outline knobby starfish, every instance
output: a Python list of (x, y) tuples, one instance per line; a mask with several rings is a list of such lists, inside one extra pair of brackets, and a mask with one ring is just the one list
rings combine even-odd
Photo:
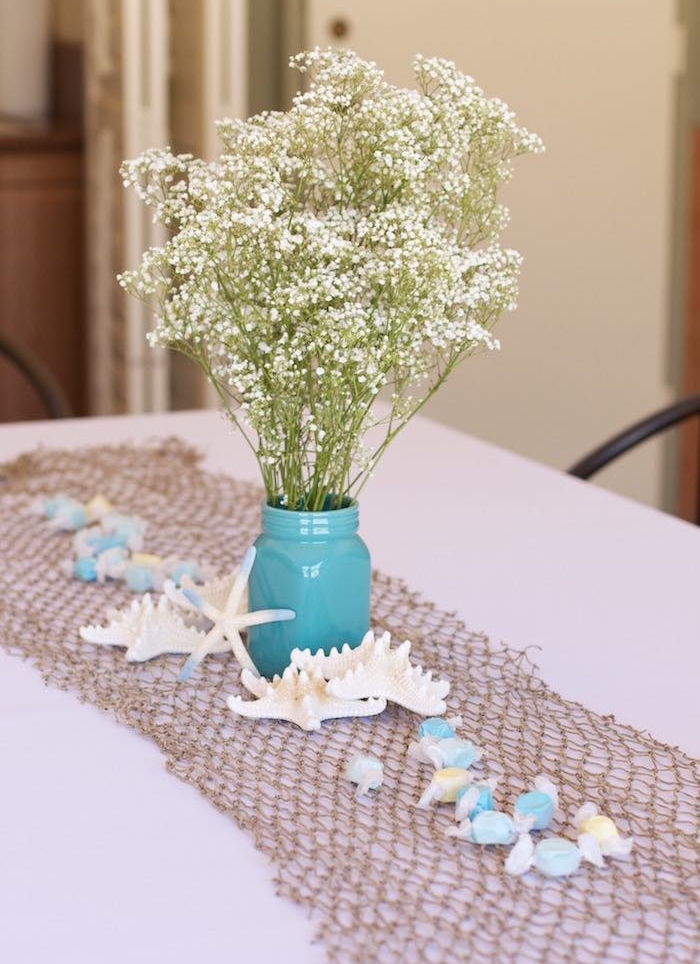
[[(148, 592), (139, 600), (134, 600), (128, 608), (120, 610), (112, 609), (107, 611), (108, 626), (87, 625), (80, 628), (81, 639), (94, 644), (126, 647), (126, 657), (128, 661), (142, 662), (166, 653), (189, 654), (199, 649), (206, 635), (191, 626), (186, 626), (177, 612), (173, 610), (168, 599), (162, 595), (155, 606), (151, 596)], [(223, 640), (217, 643), (213, 651), (217, 653), (227, 651), (229, 647)]]
[(291, 655), (292, 664), (312, 674), (319, 674), (328, 681), (328, 690), (331, 695), (345, 700), (381, 697), (424, 716), (439, 715), (446, 711), (445, 699), (451, 684), (446, 680), (433, 680), (431, 671), (424, 672), (420, 666), (414, 666), (409, 659), (411, 643), (407, 640), (395, 649), (391, 649), (391, 635), (387, 632), (377, 639), (370, 629), (360, 644), (354, 649), (345, 644), (340, 651), (335, 647), (327, 654), (320, 650), (313, 654), (308, 650), (294, 650)]
[[(178, 678), (185, 681), (207, 653), (227, 653), (231, 648), (242, 666), (257, 675), (257, 671), (240, 637), (240, 630), (249, 626), (277, 620), (295, 618), (292, 610), (262, 610), (250, 613), (247, 609), (247, 582), (255, 557), (255, 547), (250, 547), (240, 567), (231, 574), (197, 587), (191, 580), (184, 580), (181, 590), (169, 579), (164, 586), (164, 594), (155, 606), (149, 592), (123, 610), (108, 610), (109, 625), (103, 627), (93, 625), (81, 627), (80, 634), (85, 641), (103, 645), (126, 646), (128, 661), (143, 661), (167, 653), (186, 654), (190, 655)], [(174, 603), (180, 610), (172, 609)]]
[[(218, 577), (196, 587), (201, 597), (209, 604), (219, 610), (224, 610), (232, 589), (240, 571), (240, 567), (236, 567), (230, 574)], [(247, 585), (241, 597), (241, 610), (246, 611), (248, 606)], [(186, 586), (194, 587), (192, 581), (186, 576), (184, 580)]]
[(227, 701), (229, 707), (235, 714), (254, 719), (266, 718), (290, 721), (308, 731), (319, 729), (323, 720), (330, 719), (376, 715), (384, 710), (387, 701), (383, 698), (362, 700), (341, 698), (329, 692), (328, 683), (320, 672), (308, 673), (290, 664), (284, 671), (281, 677), (276, 676), (271, 683), (246, 669), (241, 672), (241, 682), (257, 699), (244, 701), (241, 696), (230, 696)]

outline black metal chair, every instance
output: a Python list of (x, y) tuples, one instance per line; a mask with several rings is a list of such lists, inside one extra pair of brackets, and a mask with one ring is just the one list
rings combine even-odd
[(31, 351), (6, 334), (0, 331), (0, 354), (13, 364), (25, 377), (42, 401), (52, 419), (71, 417), (73, 413), (70, 405), (61, 387), (47, 366)]
[[(695, 393), (673, 403), (656, 411), (623, 430), (587, 454), (568, 469), (568, 473), (580, 479), (587, 480), (615, 459), (646, 440), (694, 416), (700, 416), (700, 393)], [(698, 498), (698, 510), (700, 514), (700, 492)], [(700, 522), (700, 516), (695, 520)]]

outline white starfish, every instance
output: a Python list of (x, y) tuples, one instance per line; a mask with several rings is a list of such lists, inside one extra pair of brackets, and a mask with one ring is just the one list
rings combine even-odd
[(386, 632), (376, 640), (371, 629), (354, 649), (345, 644), (339, 652), (335, 647), (327, 655), (320, 650), (312, 655), (309, 650), (295, 650), (290, 654), (293, 665), (312, 673), (319, 673), (329, 681), (329, 693), (341, 699), (360, 699), (370, 697), (381, 697), (425, 716), (440, 715), (446, 711), (445, 696), (449, 693), (450, 683), (446, 680), (433, 680), (431, 671), (423, 672), (420, 666), (414, 666), (409, 658), (411, 644), (408, 640), (392, 650), (390, 633)]
[[(187, 623), (195, 626), (206, 631), (211, 627), (212, 620), (207, 618), (200, 609), (194, 608), (193, 605), (183, 593), (184, 588), (194, 590), (206, 604), (220, 611), (224, 610), (234, 584), (241, 568), (235, 567), (230, 574), (217, 577), (200, 584), (195, 582), (188, 576), (184, 576), (179, 586), (171, 579), (164, 580), (163, 591), (174, 604), (184, 612)], [(240, 605), (241, 611), (247, 611), (248, 599), (246, 586)]]
[[(108, 626), (89, 625), (81, 627), (79, 632), (82, 639), (94, 644), (126, 647), (126, 657), (128, 661), (142, 662), (166, 653), (189, 654), (198, 648), (205, 637), (203, 633), (185, 625), (178, 613), (171, 608), (169, 600), (163, 595), (155, 606), (151, 596), (148, 592), (140, 599), (134, 600), (128, 608), (120, 610), (112, 609), (107, 611)], [(226, 652), (229, 647), (222, 641), (213, 652)]]
[[(235, 655), (242, 667), (257, 675), (257, 670), (240, 636), (240, 630), (254, 625), (295, 618), (294, 611), (287, 609), (273, 609), (248, 612), (244, 597), (250, 572), (254, 563), (256, 551), (254, 546), (248, 549), (232, 582), (225, 604), (220, 608), (212, 604), (200, 590), (191, 581), (183, 582), (183, 586), (178, 590), (171, 581), (165, 582), (164, 592), (172, 602), (203, 615), (213, 623), (198, 649), (192, 653), (184, 665), (178, 677), (179, 682), (186, 681), (204, 657), (216, 647), (223, 638), (228, 639)], [(218, 590), (223, 594), (223, 583)], [(211, 585), (208, 590), (213, 595)]]
[[(202, 598), (213, 607), (220, 610), (224, 610), (232, 589), (240, 571), (240, 567), (236, 567), (231, 573), (208, 581), (201, 585), (197, 586), (197, 590)], [(241, 599), (241, 610), (247, 611), (248, 600), (246, 583)]]
[(270, 682), (244, 669), (241, 674), (241, 682), (258, 699), (246, 701), (239, 696), (230, 696), (227, 701), (229, 708), (238, 715), (255, 719), (266, 718), (291, 721), (305, 730), (319, 730), (322, 720), (329, 719), (375, 715), (383, 711), (387, 700), (381, 699), (356, 700), (339, 698), (329, 693), (327, 682), (319, 672), (308, 673), (291, 665), (286, 668), (281, 677), (277, 676)]

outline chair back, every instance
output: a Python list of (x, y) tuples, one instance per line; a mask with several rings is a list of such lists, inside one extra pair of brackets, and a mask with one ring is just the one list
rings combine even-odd
[(70, 405), (62, 388), (47, 366), (35, 353), (6, 333), (0, 332), (0, 355), (8, 361), (24, 378), (31, 386), (36, 394), (41, 400), (49, 417), (53, 419), (70, 417), (73, 413)]

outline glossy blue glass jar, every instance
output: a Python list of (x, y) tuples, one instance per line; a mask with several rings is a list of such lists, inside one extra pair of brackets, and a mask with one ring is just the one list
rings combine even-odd
[(294, 620), (251, 627), (248, 632), (250, 655), (261, 674), (269, 678), (284, 671), (294, 648), (329, 651), (331, 647), (348, 643), (352, 646), (359, 644), (369, 628), (371, 569), (368, 549), (358, 534), (359, 512), (356, 502), (346, 507), (329, 511), (291, 511), (264, 504), (262, 510), (262, 532), (255, 544), (257, 552), (249, 582), (249, 609), (290, 608), (297, 614)]

